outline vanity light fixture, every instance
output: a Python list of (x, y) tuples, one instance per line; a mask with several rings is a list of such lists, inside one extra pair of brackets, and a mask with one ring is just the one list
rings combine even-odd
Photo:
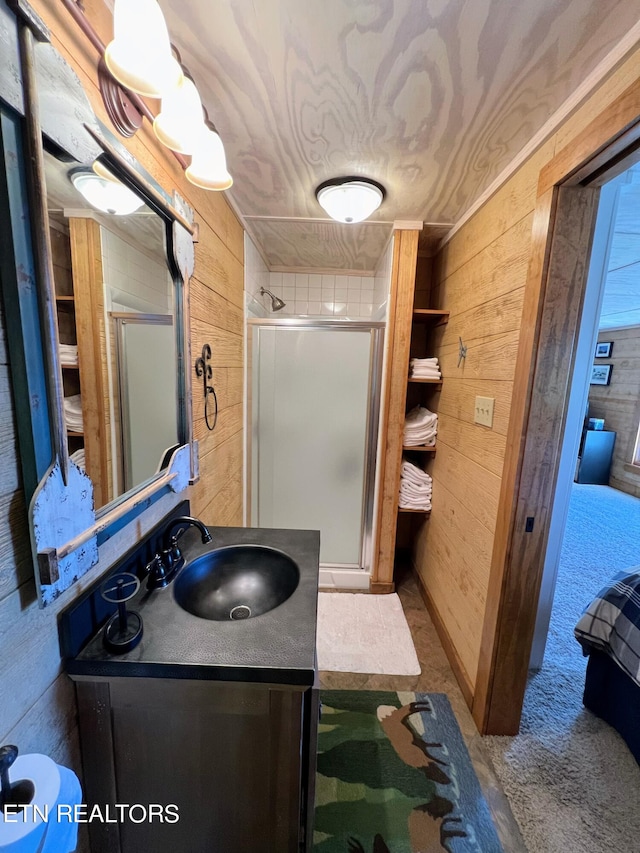
[(205, 125), (204, 130), (198, 137), (192, 153), (192, 161), (185, 171), (185, 175), (190, 182), (196, 186), (210, 190), (226, 190), (232, 186), (233, 180), (227, 169), (226, 160), (223, 144), (218, 133)]
[(102, 177), (90, 169), (81, 168), (70, 171), (69, 177), (73, 185), (91, 206), (103, 212), (115, 215), (128, 215), (134, 212), (144, 204), (142, 199), (116, 179)]
[(320, 184), (316, 190), (316, 197), (319, 203), (332, 219), (344, 223), (355, 223), (363, 221), (373, 214), (379, 207), (384, 199), (386, 192), (383, 186), (377, 182), (370, 179), (355, 177), (342, 177), (328, 180)]
[(198, 137), (205, 131), (202, 103), (197, 88), (189, 77), (183, 76), (181, 83), (163, 95), (161, 111), (154, 120), (153, 125), (154, 131), (158, 139), (167, 147), (180, 153), (187, 154), (192, 153), (197, 144)]
[[(172, 151), (191, 183), (206, 190), (222, 191), (230, 188), (234, 182), (228, 170), (222, 140), (210, 124), (206, 108), (187, 69), (183, 67), (179, 52), (171, 43), (165, 20), (157, 0), (114, 0), (114, 38), (106, 47), (83, 11), (79, 0), (60, 0), (100, 54), (98, 72), (100, 89), (108, 115), (119, 133), (127, 138), (133, 136), (141, 125), (143, 116), (153, 124), (157, 138)], [(161, 110), (156, 115), (139, 95), (162, 99)], [(192, 154), (191, 164), (184, 158), (184, 154)]]
[(133, 92), (150, 97), (159, 97), (179, 85), (183, 75), (181, 67), (172, 54), (167, 26), (161, 9), (156, 0), (115, 0), (114, 11), (114, 38), (106, 47), (104, 58), (108, 69), (118, 82)]

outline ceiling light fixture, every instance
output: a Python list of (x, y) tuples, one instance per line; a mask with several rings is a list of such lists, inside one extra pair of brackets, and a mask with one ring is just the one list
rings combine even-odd
[(205, 126), (204, 133), (200, 133), (193, 151), (191, 163), (185, 171), (185, 175), (190, 182), (196, 186), (210, 190), (226, 190), (232, 186), (233, 180), (227, 169), (226, 158), (222, 141), (217, 132)]
[(319, 203), (331, 218), (342, 223), (355, 223), (363, 221), (372, 215), (379, 207), (384, 199), (386, 192), (382, 185), (370, 179), (355, 177), (345, 177), (328, 180), (319, 185), (316, 190), (316, 197)]
[(133, 213), (144, 204), (143, 200), (117, 180), (103, 178), (90, 169), (80, 169), (72, 170), (69, 174), (69, 178), (76, 189), (91, 206), (105, 213), (116, 215), (127, 215)]

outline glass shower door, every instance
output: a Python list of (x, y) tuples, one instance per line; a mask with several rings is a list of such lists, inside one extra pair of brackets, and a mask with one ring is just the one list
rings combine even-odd
[(378, 401), (374, 390), (378, 380), (375, 358), (378, 330), (366, 327), (357, 330), (349, 328), (324, 328), (319, 324), (315, 326), (255, 326), (254, 330), (253, 389), (253, 523), (261, 527), (317, 529), (321, 532), (321, 563), (326, 566), (363, 568), (363, 536), (367, 520), (368, 492), (372, 486), (368, 463), (372, 406)]

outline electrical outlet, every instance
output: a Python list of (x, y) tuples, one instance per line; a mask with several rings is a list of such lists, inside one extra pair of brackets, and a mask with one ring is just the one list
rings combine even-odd
[(495, 398), (482, 397), (478, 396), (475, 399), (474, 422), (488, 427), (492, 427), (494, 410)]

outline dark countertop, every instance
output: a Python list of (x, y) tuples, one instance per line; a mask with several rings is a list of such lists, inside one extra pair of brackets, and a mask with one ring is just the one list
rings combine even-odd
[(202, 546), (198, 531), (191, 527), (180, 539), (180, 546), (187, 562), (213, 548), (239, 544), (259, 544), (282, 550), (296, 562), (300, 571), (299, 585), (289, 599), (268, 613), (250, 619), (235, 621), (210, 621), (191, 615), (178, 606), (173, 595), (174, 580), (167, 588), (147, 592), (144, 584), (128, 607), (141, 615), (144, 628), (142, 640), (136, 648), (126, 654), (113, 655), (104, 648), (101, 630), (77, 656), (66, 661), (66, 670), (72, 678), (153, 677), (235, 681), (277, 684), (310, 685), (314, 682), (319, 555), (319, 533), (314, 531), (244, 528), (209, 527), (214, 542)]

